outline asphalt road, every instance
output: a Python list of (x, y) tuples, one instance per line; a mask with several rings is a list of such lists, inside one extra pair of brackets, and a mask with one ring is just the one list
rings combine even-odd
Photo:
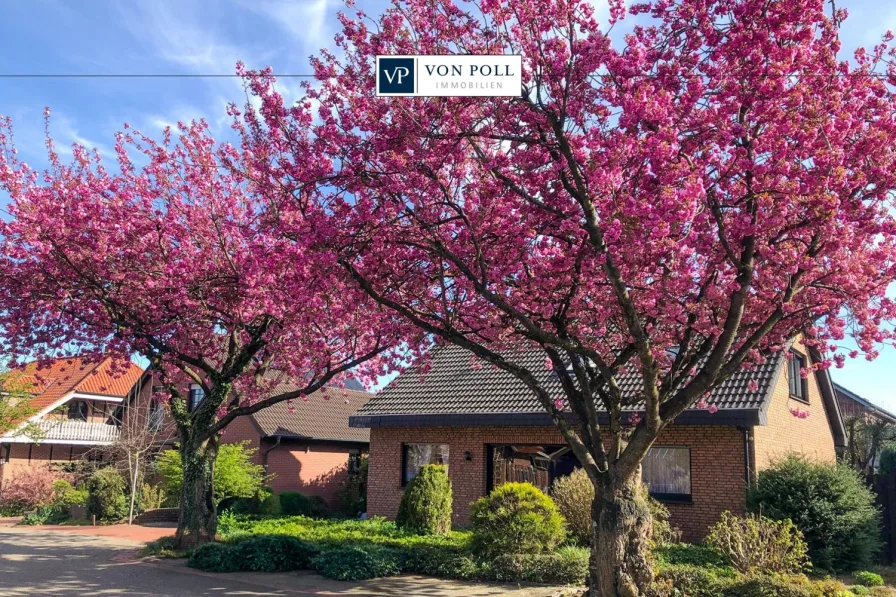
[(149, 564), (135, 562), (128, 556), (141, 545), (131, 541), (73, 533), (16, 527), (0, 529), (0, 596), (144, 595), (185, 597), (213, 595), (288, 595), (297, 593), (289, 590), (270, 590), (256, 584), (243, 582), (235, 578), (212, 577), (184, 570), (162, 568)]
[(312, 573), (238, 573), (227, 575), (210, 574), (186, 568), (182, 560), (136, 561), (132, 554), (143, 545), (131, 540), (87, 534), (74, 529), (65, 531), (26, 527), (0, 527), (0, 597), (37, 596), (172, 596), (177, 597), (251, 595), (265, 596), (294, 595), (332, 597), (545, 597), (557, 593), (550, 587), (521, 586), (455, 582), (416, 576), (404, 576), (349, 583), (329, 580)]

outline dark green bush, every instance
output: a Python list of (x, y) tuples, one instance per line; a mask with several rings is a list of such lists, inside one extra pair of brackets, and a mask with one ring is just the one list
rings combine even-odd
[(748, 499), (750, 510), (776, 520), (790, 519), (803, 534), (809, 549), (810, 559), (816, 568), (838, 572), (857, 570), (869, 567), (873, 562), (881, 544), (879, 533), (880, 515), (874, 504), (874, 495), (857, 473), (847, 465), (815, 462), (800, 456), (792, 455), (773, 463), (772, 467), (760, 473), (757, 486), (749, 493)]
[(323, 576), (337, 580), (360, 580), (397, 575), (401, 573), (402, 557), (400, 551), (380, 546), (370, 545), (362, 547), (355, 546), (332, 549), (324, 551), (314, 558), (313, 563), (314, 568)]
[(408, 484), (402, 497), (395, 523), (404, 531), (426, 535), (443, 535), (450, 532), (453, 494), (446, 467), (441, 465), (427, 465), (420, 468), (417, 474)]
[(308, 543), (292, 537), (275, 535), (269, 536), (253, 537), (237, 543), (233, 546), (240, 571), (276, 572), (307, 569), (311, 568), (311, 561), (320, 552), (315, 547)]
[(589, 552), (588, 548), (574, 547), (563, 547), (555, 553), (533, 554), (501, 554), (490, 561), (491, 577), (500, 581), (529, 582), (552, 584), (566, 584), (579, 585), (584, 584), (588, 576)]
[(209, 572), (234, 572), (241, 571), (243, 568), (237, 551), (233, 545), (218, 543), (209, 543), (196, 548), (191, 554), (187, 562), (187, 566)]
[(403, 571), (444, 578), (466, 580), (479, 578), (483, 576), (482, 568), (467, 549), (438, 545), (415, 545), (402, 549), (404, 560)]
[(308, 496), (295, 491), (285, 491), (279, 493), (280, 504), (282, 515), (287, 516), (311, 516), (311, 502)]
[(884, 581), (881, 575), (867, 571), (861, 571), (854, 574), (854, 578), (857, 585), (868, 587), (884, 586)]
[(107, 467), (94, 472), (87, 480), (87, 510), (89, 514), (96, 515), (97, 519), (104, 521), (119, 521), (128, 514), (128, 502), (125, 494), (126, 482), (123, 476), (115, 469), (111, 467)]
[(338, 491), (339, 511), (344, 515), (350, 517), (356, 517), (361, 513), (366, 512), (367, 486), (367, 482), (369, 466), (369, 462), (367, 457), (363, 457), (360, 461), (359, 466), (357, 471), (351, 472), (344, 478)]
[(259, 506), (258, 512), (260, 515), (271, 516), (278, 516), (282, 514), (280, 496), (275, 493), (271, 493), (262, 500)]
[(326, 518), (330, 516), (330, 507), (323, 497), (314, 495), (316, 496), (310, 496), (310, 501), (311, 517), (318, 518)]
[(892, 446), (887, 446), (882, 451), (880, 457), (879, 472), (882, 474), (888, 474), (896, 470), (896, 447)]
[(479, 499), (473, 504), (471, 518), (475, 552), (487, 558), (516, 553), (541, 553), (553, 551), (565, 538), (564, 521), (552, 499), (529, 483), (507, 483), (496, 488), (487, 496)]
[(799, 573), (811, 567), (807, 555), (807, 547), (801, 533), (790, 520), (776, 521), (759, 515), (736, 516), (726, 511), (718, 522), (711, 528), (706, 540), (707, 544), (715, 548), (726, 556), (734, 567), (742, 573)]
[(665, 545), (655, 550), (657, 565), (689, 565), (723, 571), (726, 576), (733, 576), (734, 570), (724, 555), (712, 547), (683, 543)]

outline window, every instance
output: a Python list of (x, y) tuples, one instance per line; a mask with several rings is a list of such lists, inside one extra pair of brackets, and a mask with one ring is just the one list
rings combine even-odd
[(657, 446), (650, 449), (642, 464), (642, 478), (652, 496), (661, 501), (670, 501), (689, 502), (691, 498), (691, 480), (690, 449), (685, 447), (665, 447)]
[(80, 400), (69, 402), (68, 415), (68, 419), (73, 420), (87, 421), (88, 413), (88, 406), (87, 402)]
[(791, 396), (800, 400), (808, 401), (807, 380), (801, 377), (801, 369), (806, 368), (806, 361), (804, 357), (798, 353), (791, 351), (790, 356), (792, 357), (788, 361), (788, 373), (789, 391)]
[(446, 444), (403, 444), (402, 472), (402, 486), (406, 485), (408, 481), (414, 478), (421, 467), (428, 464), (439, 464), (448, 465), (449, 453), (449, 446)]
[(571, 474), (580, 464), (568, 446), (560, 445), (492, 445), (488, 446), (487, 479), (487, 486), (489, 490), (508, 482), (522, 482), (529, 483), (547, 493), (555, 478)]
[(360, 451), (356, 450), (350, 451), (348, 456), (347, 471), (350, 474), (356, 474), (360, 471), (361, 455)]
[(160, 431), (163, 425), (165, 412), (162, 404), (155, 400), (152, 400), (149, 407), (148, 426), (149, 431), (154, 432)]
[(189, 404), (191, 412), (196, 409), (205, 397), (204, 391), (199, 385), (195, 384), (191, 384), (189, 392)]

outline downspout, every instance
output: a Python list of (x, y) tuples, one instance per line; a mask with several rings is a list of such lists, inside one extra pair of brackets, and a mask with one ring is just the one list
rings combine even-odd
[(277, 435), (274, 445), (267, 449), (263, 453), (262, 463), (265, 469), (265, 473), (267, 473), (268, 461), (268, 457), (270, 452), (271, 452), (279, 446), (283, 436)]
[(751, 446), (752, 438), (751, 434), (752, 428), (749, 427), (742, 428), (744, 436), (744, 463), (745, 467), (744, 471), (745, 485), (746, 488), (750, 488), (754, 485), (754, 481), (752, 471), (752, 451)]

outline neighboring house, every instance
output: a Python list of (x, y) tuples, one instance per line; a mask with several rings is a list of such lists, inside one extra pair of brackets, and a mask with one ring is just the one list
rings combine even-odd
[[(269, 484), (276, 492), (297, 491), (306, 495), (323, 497), (334, 508), (337, 504), (337, 493), (345, 476), (359, 464), (361, 455), (368, 453), (369, 429), (349, 428), (348, 417), (374, 396), (361, 390), (358, 384), (352, 384), (350, 389), (328, 388), (326, 392), (316, 392), (304, 400), (298, 399), (273, 405), (251, 415), (239, 417), (225, 428), (222, 437), (224, 443), (248, 442), (249, 446), (258, 449), (254, 457), (256, 463), (264, 465), (268, 473), (274, 475)], [(153, 378), (154, 372), (148, 370), (139, 386), (134, 389), (140, 405), (152, 400), (153, 393), (162, 393), (162, 389)], [(156, 424), (163, 428), (173, 428), (173, 422), (164, 406), (150, 402), (150, 411), (160, 413)], [(204, 397), (200, 386), (192, 384), (188, 393), (189, 406), (191, 410), (197, 407)], [(299, 388), (287, 380), (270, 390), (279, 394)], [(159, 435), (176, 438), (176, 433)]]
[[(567, 474), (579, 464), (533, 394), (513, 376), (487, 365), (471, 367), (471, 354), (452, 345), (436, 349), (425, 377), (413, 369), (403, 374), (350, 418), (351, 426), (371, 429), (368, 487), (368, 515), (395, 518), (405, 485), (422, 465), (429, 463), (447, 464), (454, 491), (453, 521), (460, 526), (469, 522), (470, 503), (505, 481), (528, 481), (546, 490), (556, 477)], [(794, 342), (791, 359), (780, 352), (752, 371), (739, 371), (714, 391), (708, 403), (719, 411), (690, 409), (663, 431), (643, 463), (643, 478), (653, 495), (669, 507), (673, 523), (680, 528), (686, 541), (698, 541), (725, 510), (744, 512), (747, 487), (774, 458), (795, 450), (818, 460), (835, 461), (835, 447), (844, 444), (844, 431), (832, 384), (826, 370), (802, 379), (798, 369), (814, 360), (800, 344)], [(563, 396), (556, 374), (545, 369), (543, 352), (526, 355), (530, 368), (556, 396)], [(635, 395), (640, 379), (631, 373), (620, 380), (623, 390)], [(754, 393), (747, 388), (752, 379), (759, 385)]]
[(111, 357), (97, 362), (76, 358), (60, 358), (41, 368), (34, 362), (12, 370), (8, 378), (15, 384), (17, 390), (30, 394), (31, 406), (38, 411), (22, 424), (20, 428), (30, 422), (40, 430), (39, 442), (35, 442), (26, 435), (11, 432), (0, 438), (0, 479), (9, 478), (18, 470), (43, 464), (75, 461), (85, 457), (99, 457), (96, 447), (112, 444), (119, 436), (118, 418), (122, 402), (142, 372), (141, 368), (130, 362), (124, 370), (114, 367)]
[(845, 460), (864, 475), (871, 482), (880, 465), (881, 456), (885, 449), (891, 448), (896, 441), (896, 416), (844, 387), (834, 384), (836, 394), (846, 430), (847, 444), (842, 454)]
[(888, 411), (876, 405), (846, 388), (840, 385), (835, 383), (834, 386), (840, 410), (844, 419), (860, 416), (869, 416), (888, 423), (896, 424), (896, 416)]

